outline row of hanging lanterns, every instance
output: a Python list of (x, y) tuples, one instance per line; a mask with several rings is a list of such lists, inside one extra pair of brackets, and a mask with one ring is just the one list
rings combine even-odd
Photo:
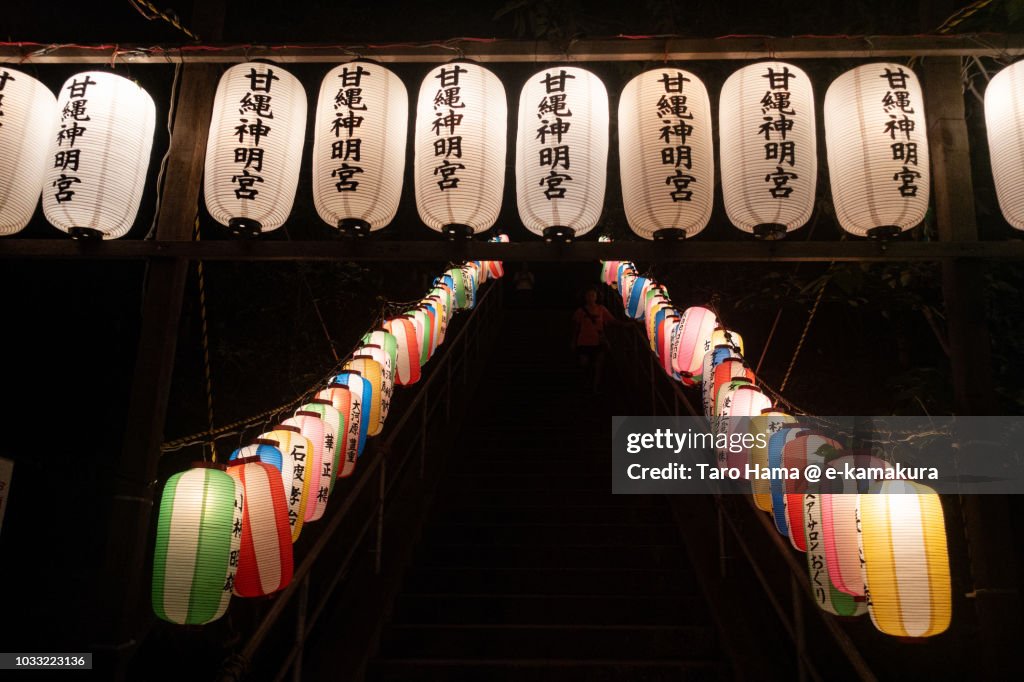
[(414, 385), (421, 377), (422, 368), (436, 352), (455, 313), (474, 308), (479, 287), (491, 277), (502, 277), (502, 264), (488, 261), (473, 261), (447, 269), (417, 305), (385, 320), (366, 334), (336, 376), (288, 418), (233, 452), (226, 465), (203, 462), (170, 477), (163, 490), (157, 526), (152, 588), (153, 610), (161, 619), (180, 624), (205, 624), (223, 616), (232, 597), (262, 597), (284, 589), (291, 581), (294, 567), (293, 544), (300, 538), (304, 525), (323, 519), (337, 479), (352, 477), (369, 438), (382, 434), (394, 385)]
[[(74, 236), (121, 237), (130, 229), (139, 208), (152, 147), (156, 108), (148, 94), (134, 82), (109, 72), (89, 71), (68, 78), (55, 99), (47, 87), (28, 74), (4, 66), (0, 68), (0, 234), (16, 233), (28, 223), (41, 193), (46, 220)], [(824, 99), (825, 143), (837, 220), (845, 231), (858, 236), (888, 237), (922, 222), (929, 200), (929, 156), (922, 90), (913, 69), (896, 63), (870, 63), (849, 70), (830, 84)], [(808, 74), (794, 64), (769, 60), (741, 67), (727, 79), (720, 92), (718, 124), (723, 202), (729, 220), (741, 230), (776, 239), (806, 224), (814, 209), (817, 174), (817, 144), (813, 87)], [(646, 239), (691, 237), (703, 230), (710, 220), (714, 201), (715, 165), (710, 95), (698, 76), (688, 71), (667, 67), (646, 71), (629, 81), (621, 93), (617, 115), (621, 186), (626, 217), (633, 232)], [(277, 230), (290, 215), (297, 189), (306, 129), (306, 92), (298, 79), (275, 63), (247, 62), (227, 69), (216, 90), (205, 163), (204, 196), (209, 215), (235, 233), (254, 234)], [(435, 67), (424, 77), (417, 96), (414, 132), (414, 189), (419, 216), (427, 226), (457, 238), (489, 230), (498, 218), (504, 192), (508, 107), (504, 86), (491, 70), (463, 59)], [(550, 239), (572, 239), (593, 230), (601, 215), (606, 190), (610, 100), (599, 77), (580, 67), (554, 66), (530, 76), (520, 92), (515, 166), (517, 209), (526, 229)], [(383, 229), (394, 218), (402, 194), (409, 101), (402, 79), (381, 64), (358, 60), (332, 68), (321, 84), (314, 118), (312, 183), (315, 208), (326, 223), (355, 235)], [(993, 78), (984, 101), (996, 191), (1003, 214), (1013, 227), (1024, 230), (1024, 141), (1024, 67), (1014, 64)]]
[[(938, 495), (931, 488), (911, 481), (889, 480), (860, 491), (851, 483), (814, 494), (780, 477), (750, 479), (754, 506), (771, 515), (776, 528), (796, 550), (806, 555), (810, 591), (820, 608), (839, 617), (869, 614), (876, 627), (886, 634), (903, 637), (927, 637), (946, 631), (951, 619), (951, 584), (943, 513)], [(684, 385), (701, 387), (703, 409), (713, 434), (729, 433), (731, 443), (733, 434), (769, 434), (766, 443), (738, 452), (719, 450), (716, 454), (719, 466), (745, 470), (747, 463), (759, 469), (803, 469), (811, 464), (843, 471), (846, 465), (888, 468), (892, 465), (869, 454), (844, 450), (840, 443), (775, 407), (744, 360), (743, 338), (736, 332), (725, 328), (710, 309), (697, 306), (681, 310), (674, 306), (664, 286), (643, 275), (628, 261), (602, 261), (601, 280), (619, 293), (627, 316), (644, 324), (651, 350), (664, 372)]]

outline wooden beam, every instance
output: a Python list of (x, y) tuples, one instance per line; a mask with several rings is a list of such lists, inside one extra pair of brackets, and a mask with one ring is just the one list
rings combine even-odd
[(600, 260), (633, 260), (639, 262), (812, 262), (844, 261), (889, 262), (959, 260), (1024, 260), (1024, 240), (971, 242), (936, 242), (894, 241), (884, 245), (870, 241), (696, 241), (676, 243), (637, 241), (602, 242), (581, 241), (566, 245), (544, 243), (540, 240), (509, 243), (474, 241), (459, 243), (443, 241), (386, 241), (371, 237), (364, 240), (285, 241), (281, 240), (231, 240), (188, 242), (168, 241), (116, 241), (91, 243), (68, 240), (24, 240), (12, 239), (0, 241), (0, 258), (64, 258), (105, 260), (171, 258), (196, 260), (337, 261), (387, 262), (485, 260), (544, 262), (592, 262)]
[(133, 63), (235, 63), (260, 58), (286, 63), (336, 63), (362, 56), (383, 62), (440, 63), (460, 55), (482, 62), (596, 62), (629, 61), (751, 60), (771, 57), (783, 59), (879, 58), (951, 56), (982, 56), (1012, 58), (1024, 53), (1024, 36), (1001, 34), (976, 34), (951, 36), (856, 36), (776, 38), (768, 36), (736, 37), (715, 39), (666, 37), (633, 39), (622, 37), (575, 41), (566, 47), (543, 41), (501, 39), (487, 40), (454, 38), (443, 42), (413, 45), (308, 45), (148, 46), (141, 45), (67, 46), (26, 43), (0, 46), (0, 61), (39, 63), (110, 63), (117, 60)]

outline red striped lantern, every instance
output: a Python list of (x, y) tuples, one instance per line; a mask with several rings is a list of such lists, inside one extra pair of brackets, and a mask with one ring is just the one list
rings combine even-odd
[(333, 462), (333, 437), (317, 413), (303, 412), (282, 422), (282, 426), (293, 426), (298, 428), (301, 434), (307, 438), (312, 445), (310, 463), (306, 472), (310, 480), (310, 497), (307, 503), (304, 522), (318, 521), (325, 512), (331, 485), (334, 479)]
[(809, 432), (797, 437), (786, 443), (783, 452), (783, 468), (788, 469), (796, 468), (802, 474), (799, 479), (785, 482), (787, 491), (785, 498), (786, 514), (789, 524), (789, 537), (794, 547), (803, 552), (807, 551), (805, 523), (804, 496), (806, 489), (806, 482), (803, 478), (803, 472), (808, 465), (814, 464), (824, 469), (825, 461), (834, 457), (841, 448), (839, 443), (820, 434)]
[(227, 473), (237, 481), (244, 494), (240, 551), (234, 585), (234, 594), (241, 597), (259, 597), (279, 591), (290, 583), (293, 572), (293, 554), (287, 504), (278, 470), (270, 464), (262, 462), (259, 457), (242, 457), (242, 448), (228, 466)]
[(404, 313), (404, 317), (410, 320), (416, 328), (416, 336), (419, 349), (419, 365), (421, 369), (429, 360), (432, 354), (433, 344), (433, 325), (427, 312), (421, 307)]
[(421, 373), (419, 338), (415, 322), (410, 317), (397, 317), (385, 321), (383, 325), (386, 330), (395, 337), (397, 348), (397, 361), (395, 369), (395, 382), (401, 385), (410, 385), (420, 381)]

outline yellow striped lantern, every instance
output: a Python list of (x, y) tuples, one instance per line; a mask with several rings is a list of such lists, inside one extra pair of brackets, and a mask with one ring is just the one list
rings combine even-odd
[(296, 541), (300, 535), (306, 515), (306, 508), (308, 504), (314, 476), (310, 470), (313, 448), (313, 444), (300, 433), (299, 427), (279, 425), (271, 431), (258, 435), (259, 439), (277, 441), (283, 457), (283, 463), (281, 471), (282, 486), (288, 503), (288, 513), (292, 542)]
[[(784, 412), (772, 408), (764, 410), (759, 415), (752, 418), (750, 422), (750, 434), (765, 434), (764, 447), (759, 446), (756, 440), (750, 450), (750, 457), (752, 465), (760, 471), (765, 471), (769, 468), (768, 455), (768, 445), (772, 436), (783, 429), (786, 425), (795, 423), (796, 419)], [(772, 512), (772, 499), (769, 479), (759, 476), (751, 480), (752, 495), (756, 508), (766, 512)]]
[[(296, 416), (316, 415), (324, 422), (324, 444), (325, 452), (331, 452), (333, 476), (329, 488), (329, 494), (333, 492), (335, 480), (343, 477), (341, 471), (345, 458), (346, 417), (336, 408), (330, 399), (320, 398), (315, 398), (308, 403), (301, 405), (296, 412)], [(345, 396), (347, 400), (350, 396)]]
[(256, 449), (250, 445), (235, 451), (228, 466), (228, 474), (236, 480), (244, 495), (240, 549), (237, 571), (234, 582), (234, 595), (241, 597), (259, 597), (274, 593), (286, 587), (291, 582), (293, 571), (293, 552), (284, 491), (280, 483), (280, 473), (274, 466), (260, 460), (259, 456), (244, 456), (244, 451)]
[(386, 419), (389, 413), (391, 401), (393, 396), (394, 383), (391, 357), (379, 346), (375, 344), (366, 344), (356, 349), (354, 358), (361, 355), (371, 357), (381, 365), (381, 412), (380, 417), (382, 424)]
[(826, 470), (832, 469), (837, 473), (830, 479), (826, 474), (821, 480), (821, 511), (822, 531), (825, 544), (826, 560), (832, 584), (839, 590), (847, 594), (860, 597), (865, 596), (859, 545), (859, 529), (857, 521), (858, 493), (877, 493), (881, 482), (851, 480), (843, 474), (848, 467), (888, 469), (892, 466), (887, 462), (869, 454), (845, 453), (828, 463)]
[(720, 345), (727, 345), (737, 352), (742, 357), (744, 353), (743, 337), (737, 332), (730, 330), (719, 325), (714, 331), (711, 338), (712, 347)]
[[(652, 302), (645, 316), (645, 322), (648, 326), (648, 334), (651, 350), (657, 354), (659, 347), (662, 343), (661, 336), (664, 326), (662, 323), (667, 317), (674, 317), (678, 318), (678, 311), (672, 306), (670, 301), (658, 299)], [(666, 349), (670, 348), (670, 342), (664, 342)], [(668, 353), (669, 363), (671, 362), (671, 357)]]
[(856, 616), (862, 614), (868, 609), (864, 600), (839, 590), (831, 579), (828, 557), (824, 537), (824, 525), (822, 521), (822, 513), (821, 494), (803, 494), (802, 499), (802, 509), (805, 538), (806, 554), (811, 591), (817, 605), (826, 612), (840, 616)]
[(411, 321), (415, 328), (416, 332), (416, 337), (419, 348), (419, 365), (422, 372), (422, 367), (426, 365), (432, 355), (433, 341), (433, 326), (427, 313), (423, 308), (418, 308), (405, 312), (403, 316)]
[(352, 370), (358, 373), (370, 386), (370, 392), (368, 405), (364, 402), (363, 409), (369, 412), (367, 436), (375, 436), (381, 433), (384, 421), (383, 417), (382, 402), (384, 398), (383, 391), (383, 366), (369, 354), (364, 355), (355, 355), (343, 366), (343, 370)]
[(673, 366), (683, 384), (689, 386), (697, 385), (700, 381), (704, 354), (711, 349), (711, 337), (717, 322), (715, 314), (704, 307), (690, 307), (684, 311), (681, 322), (677, 328), (673, 344)]
[[(30, 221), (40, 198), (49, 165), (55, 160), (59, 168), (67, 154), (55, 157), (48, 155), (51, 138), (58, 129), (58, 112), (56, 98), (46, 85), (26, 73), (1, 65), (0, 70), (0, 114), (3, 118), (0, 127), (0, 149), (5, 150), (0, 157), (0, 235), (14, 234), (22, 230)], [(81, 154), (80, 145), (76, 157)]]
[(785, 502), (789, 528), (789, 537), (794, 548), (802, 552), (807, 552), (803, 496), (807, 488), (807, 483), (804, 479), (802, 473), (808, 466), (814, 464), (824, 470), (826, 462), (838, 456), (842, 446), (837, 442), (820, 434), (808, 431), (786, 443), (783, 450), (782, 466), (786, 469), (796, 469), (802, 474), (798, 480), (788, 480), (785, 484), (786, 491)]
[(859, 495), (860, 542), (865, 589), (872, 621), (880, 631), (890, 635), (908, 637), (927, 637), (942, 633), (948, 628), (951, 616), (951, 584), (943, 513), (939, 496), (927, 486), (908, 481), (884, 481), (878, 494)]
[(720, 343), (704, 354), (704, 358), (701, 375), (702, 399), (705, 417), (709, 419), (714, 415), (715, 398), (720, 387), (726, 383), (736, 378), (747, 378), (753, 381), (753, 374), (745, 365), (742, 359), (733, 349), (726, 345)]
[(195, 625), (208, 623), (221, 617), (227, 609), (234, 587), (241, 541), (244, 494), (241, 486), (217, 464), (198, 463), (190, 470), (173, 475), (164, 487), (159, 510), (154, 558), (152, 597), (155, 614), (162, 619), (173, 623)]
[(413, 319), (409, 317), (396, 317), (385, 321), (382, 327), (395, 339), (396, 349), (395, 382), (400, 385), (409, 385), (417, 383), (421, 376), (420, 334)]
[(331, 487), (334, 480), (334, 460), (333, 441), (334, 437), (318, 414), (309, 412), (297, 412), (295, 416), (282, 421), (282, 426), (293, 426), (299, 428), (301, 434), (309, 440), (312, 446), (308, 460), (309, 464), (306, 472), (310, 480), (310, 495), (306, 508), (304, 520), (306, 523), (319, 520), (325, 513)]
[(343, 372), (337, 376), (329, 386), (316, 394), (316, 398), (330, 400), (332, 404), (342, 415), (347, 426), (344, 445), (343, 464), (338, 476), (344, 478), (349, 476), (354, 472), (356, 459), (361, 456), (364, 450), (369, 420), (368, 412), (363, 409), (364, 401), (369, 389), (359, 374), (352, 372)]
[(656, 351), (657, 347), (656, 335), (659, 323), (669, 312), (675, 310), (664, 286), (653, 282), (645, 296), (645, 300), (643, 304), (645, 312), (644, 316), (646, 331), (652, 350)]

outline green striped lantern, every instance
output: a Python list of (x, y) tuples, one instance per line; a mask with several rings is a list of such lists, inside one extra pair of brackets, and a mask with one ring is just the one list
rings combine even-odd
[(162, 619), (177, 624), (200, 625), (214, 621), (225, 613), (232, 594), (240, 552), (244, 498), (243, 489), (222, 467), (200, 463), (190, 470), (173, 475), (165, 486), (160, 505), (154, 559), (152, 598), (155, 614)]
[(445, 272), (442, 281), (450, 286), (453, 291), (455, 306), (458, 310), (469, 308), (469, 296), (467, 292), (467, 284), (465, 274), (461, 268), (451, 268)]

